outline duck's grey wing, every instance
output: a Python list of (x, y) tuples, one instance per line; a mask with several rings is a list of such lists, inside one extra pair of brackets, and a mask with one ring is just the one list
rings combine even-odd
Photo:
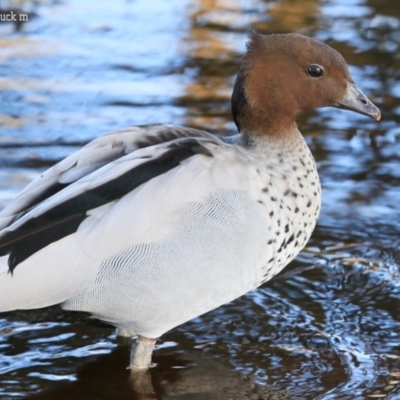
[(70, 185), (111, 162), (138, 150), (159, 144), (171, 142), (177, 139), (192, 137), (201, 137), (214, 140), (213, 136), (207, 132), (199, 130), (169, 125), (150, 125), (126, 128), (95, 139), (71, 155), (47, 170), (30, 183), (15, 199), (0, 212), (0, 230), (5, 228), (16, 220), (22, 215), (46, 199), (50, 198)]
[[(84, 152), (71, 158), (79, 161), (67, 170), (58, 164), (49, 174), (43, 173), (44, 181), (38, 180), (41, 185), (40, 191), (33, 186), (16, 199), (17, 207), (21, 211), (18, 217), (14, 213), (14, 221), (0, 232), (0, 256), (9, 255), (8, 264), (11, 273), (17, 265), (36, 252), (51, 244), (76, 231), (82, 222), (89, 216), (91, 211), (118, 200), (155, 177), (165, 173), (178, 166), (185, 160), (198, 154), (211, 156), (210, 150), (205, 147), (204, 143), (218, 143), (213, 137), (207, 138), (184, 137), (143, 148), (118, 157), (111, 151), (115, 159), (99, 168), (98, 163), (94, 172), (94, 160), (100, 160), (96, 154), (89, 157), (89, 153)], [(64, 188), (59, 187), (64, 183), (65, 174), (74, 174), (74, 182), (70, 178)], [(97, 146), (91, 146), (87, 150), (91, 154), (97, 150)], [(58, 189), (56, 193), (51, 193), (56, 185)], [(105, 164), (105, 156), (100, 159)], [(105, 146), (100, 146), (103, 153)], [(107, 148), (112, 150), (112, 145)], [(28, 205), (28, 209), (22, 207)], [(83, 177), (77, 178), (84, 173)]]

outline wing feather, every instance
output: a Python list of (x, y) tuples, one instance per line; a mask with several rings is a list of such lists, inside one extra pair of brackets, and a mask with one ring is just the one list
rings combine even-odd
[(7, 206), (0, 213), (0, 230), (4, 229), (33, 207), (74, 183), (100, 169), (109, 163), (143, 148), (173, 141), (180, 138), (191, 137), (203, 137), (210, 140), (216, 139), (207, 132), (199, 130), (168, 125), (150, 125), (126, 128), (95, 139), (79, 150), (50, 168), (33, 181)]
[[(9, 268), (12, 273), (17, 265), (36, 252), (56, 241), (75, 232), (88, 215), (89, 211), (118, 200), (139, 186), (164, 173), (179, 166), (181, 162), (196, 155), (211, 156), (212, 154), (205, 144), (220, 144), (219, 140), (211, 136), (204, 138), (185, 137), (142, 148), (115, 159), (64, 187), (55, 193), (51, 193), (52, 185), (41, 185), (45, 190), (36, 194), (35, 198), (30, 201), (31, 208), (23, 212), (7, 227), (0, 233), (0, 256), (10, 254), (8, 261)], [(79, 164), (76, 160), (69, 160), (68, 165), (75, 167)], [(95, 164), (86, 161), (86, 169)], [(62, 167), (58, 170), (65, 171), (69, 170)], [(49, 197), (44, 198), (44, 194), (49, 193)], [(53, 176), (53, 183), (57, 180)], [(30, 193), (26, 190), (26, 196)]]

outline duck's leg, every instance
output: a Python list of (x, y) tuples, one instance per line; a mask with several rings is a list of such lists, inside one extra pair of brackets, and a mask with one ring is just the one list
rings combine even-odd
[(124, 328), (117, 328), (116, 331), (116, 336), (117, 344), (123, 346), (131, 345), (133, 335), (134, 336), (135, 336), (134, 332)]
[(133, 338), (131, 337), (135, 336), (134, 332), (129, 330), (125, 328), (117, 328), (116, 331), (116, 336), (118, 337), (129, 338)]
[(131, 352), (130, 369), (134, 370), (139, 370), (144, 371), (150, 368), (151, 362), (152, 353), (157, 339), (152, 339), (141, 336), (138, 336), (136, 343), (133, 344)]

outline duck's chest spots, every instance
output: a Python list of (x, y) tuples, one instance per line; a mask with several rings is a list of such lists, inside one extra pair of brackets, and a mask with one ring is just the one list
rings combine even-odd
[(272, 160), (263, 168), (258, 169), (259, 181), (262, 185), (258, 190), (258, 201), (264, 209), (267, 216), (269, 236), (267, 242), (268, 252), (271, 256), (265, 269), (263, 280), (267, 280), (291, 261), (306, 244), (315, 226), (320, 211), (321, 195), (321, 189), (318, 175), (313, 158), (306, 153), (283, 164), (279, 160)]

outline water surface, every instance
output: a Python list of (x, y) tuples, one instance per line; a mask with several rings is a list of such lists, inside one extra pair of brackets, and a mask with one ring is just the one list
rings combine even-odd
[[(399, 283), (400, 243), (400, 66), (400, 3), (388, 0), (286, 0), (279, 1), (239, 0), (115, 0), (111, 2), (67, 0), (60, 1), (22, 2), (30, 20), (20, 26), (0, 21), (0, 208), (39, 173), (93, 139), (109, 131), (131, 125), (160, 122), (204, 128), (216, 132), (231, 133), (236, 130), (230, 115), (229, 96), (250, 25), (264, 33), (297, 31), (325, 41), (344, 55), (358, 84), (383, 111), (381, 123), (341, 110), (327, 109), (303, 116), (298, 123), (316, 158), (323, 186), (323, 206), (320, 221), (306, 250), (279, 275), (270, 282), (238, 300), (171, 331), (161, 339), (150, 378), (140, 383), (128, 377), (129, 348), (114, 337), (113, 328), (82, 315), (67, 313), (55, 308), (34, 312), (19, 312), (0, 315), (0, 399), (77, 399), (307, 399), (400, 399), (400, 287)], [(2, 7), (15, 7), (15, 3), (3, 1)]]

